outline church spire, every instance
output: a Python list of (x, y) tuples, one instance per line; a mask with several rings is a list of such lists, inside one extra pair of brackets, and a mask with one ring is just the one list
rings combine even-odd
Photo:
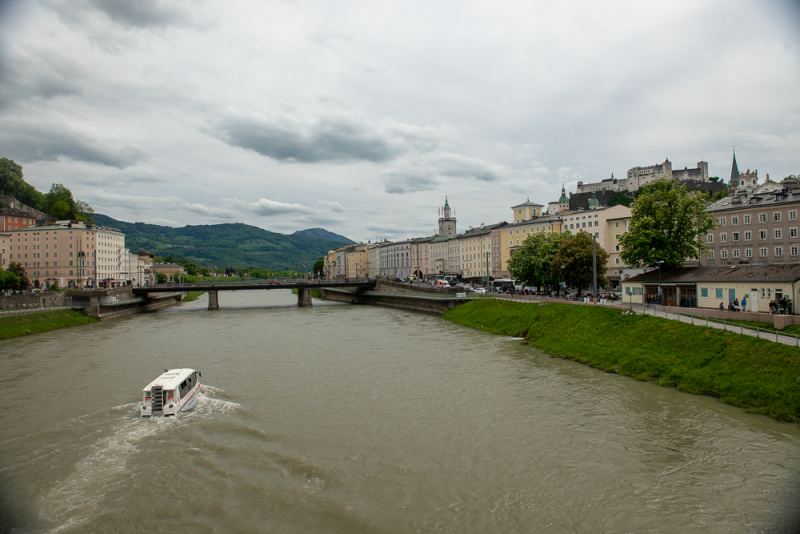
[(562, 182), (562, 189), (561, 196), (559, 200), (560, 205), (561, 204), (567, 204), (569, 203), (569, 199), (566, 195), (564, 184)]
[(739, 176), (739, 172), (735, 156), (735, 150), (734, 148), (733, 155), (732, 169), (731, 172), (730, 183), (737, 182), (738, 182)]

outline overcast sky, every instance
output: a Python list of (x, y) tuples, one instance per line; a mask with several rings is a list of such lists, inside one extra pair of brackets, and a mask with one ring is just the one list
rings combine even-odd
[(511, 219), (509, 207), (529, 199), (544, 205), (559, 198), (562, 181), (571, 192), (577, 183), (624, 176), (629, 168), (673, 161), (673, 168), (694, 167), (702, 159), (709, 162), (710, 174), (729, 179), (733, 145), (739, 166), (779, 180), (800, 171), (800, 12), (795, 1), (609, 1), (605, 2), (501, 1), (370, 1), (64, 0), (0, 1), (0, 155), (23, 165), (26, 180), (45, 192), (53, 182), (63, 183), (98, 212), (126, 221), (173, 225), (243, 222), (282, 233), (318, 226), (360, 241), (432, 235), (446, 194), (457, 215), (459, 229)]

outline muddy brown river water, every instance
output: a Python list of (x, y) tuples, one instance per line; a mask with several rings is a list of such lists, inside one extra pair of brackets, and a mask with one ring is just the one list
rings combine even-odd
[[(234, 533), (467, 533), (786, 532), (796, 508), (800, 475), (800, 432), (797, 425), (780, 423), (718, 402), (599, 371), (543, 353), (512, 340), (463, 328), (433, 315), (386, 308), (319, 304), (310, 309), (293, 307), (297, 297), (282, 291), (221, 293), (221, 311), (206, 312), (206, 298), (159, 313), (132, 316), (68, 330), (0, 342), (0, 479), (6, 524), (21, 533), (151, 532)], [(203, 391), (195, 410), (176, 419), (142, 420), (137, 409), (141, 389), (166, 367), (192, 367), (203, 371)]]

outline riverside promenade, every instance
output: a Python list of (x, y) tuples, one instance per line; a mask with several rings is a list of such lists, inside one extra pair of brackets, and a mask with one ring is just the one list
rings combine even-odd
[[(665, 306), (634, 304), (624, 304), (620, 301), (590, 302), (560, 298), (544, 297), (532, 295), (527, 296), (517, 295), (493, 295), (489, 298), (525, 303), (539, 303), (546, 302), (575, 305), (601, 307), (647, 315), (670, 320), (674, 320), (693, 325), (719, 329), (770, 341), (800, 347), (800, 336), (793, 334), (782, 334), (778, 329), (770, 328), (769, 323), (765, 323), (763, 328), (758, 327), (746, 326), (732, 318), (728, 319), (711, 318), (705, 315), (706, 310), (699, 310), (695, 308), (676, 308)], [(694, 315), (698, 311), (704, 315)], [(727, 312), (732, 314), (736, 312)], [(766, 316), (771, 314), (762, 314)]]

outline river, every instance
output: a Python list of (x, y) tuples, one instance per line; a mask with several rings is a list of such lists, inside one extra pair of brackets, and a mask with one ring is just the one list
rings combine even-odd
[[(784, 532), (797, 502), (796, 486), (800, 476), (800, 429), (722, 403), (604, 372), (548, 355), (513, 340), (460, 327), (433, 315), (388, 308), (316, 303), (313, 308), (295, 308), (296, 298), (285, 290), (220, 293), (221, 311), (206, 312), (207, 297), (158, 313), (136, 315), (30, 337), (1, 341), (0, 481), (4, 525), (22, 533), (151, 532), (233, 533), (439, 533)], [(142, 388), (167, 367), (194, 367), (202, 372), (203, 392), (194, 411), (170, 419), (140, 420), (137, 410)]]

